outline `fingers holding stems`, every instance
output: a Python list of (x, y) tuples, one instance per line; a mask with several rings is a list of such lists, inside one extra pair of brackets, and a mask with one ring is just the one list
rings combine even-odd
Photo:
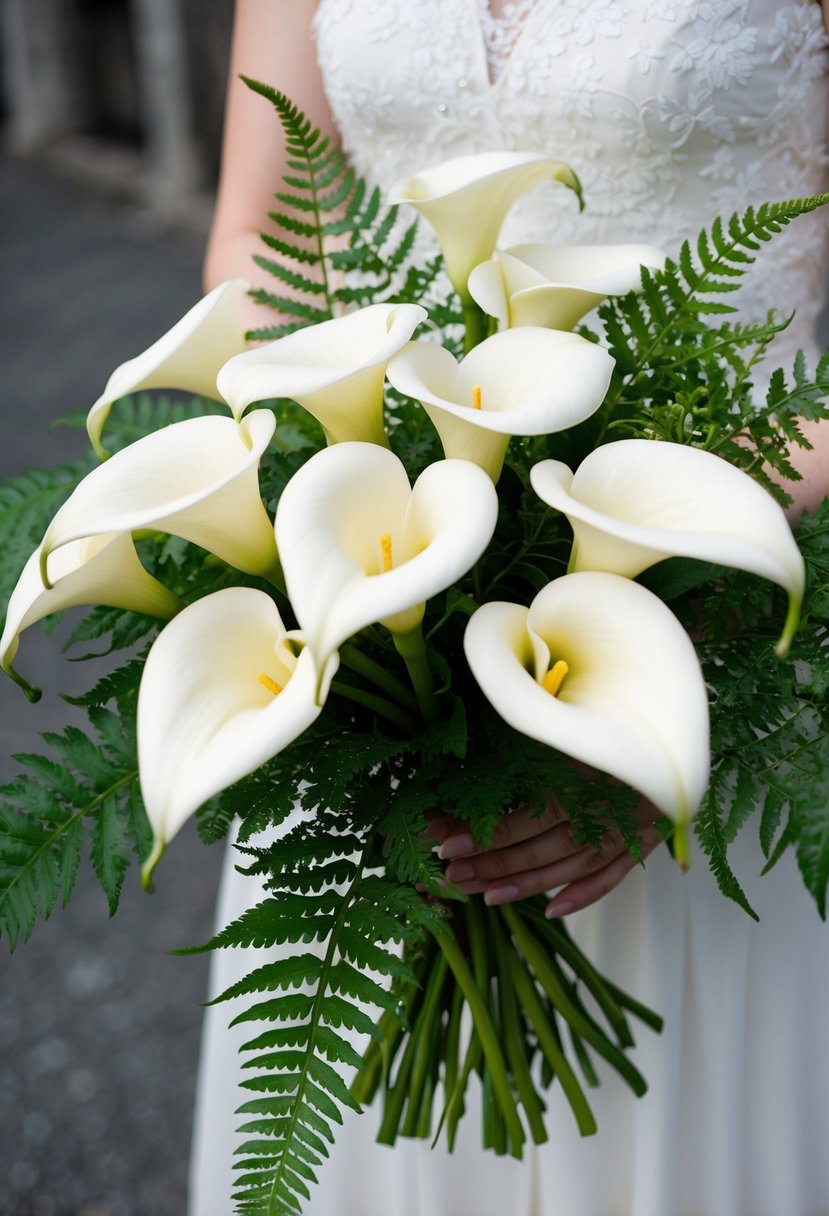
[[(427, 833), (437, 844), (440, 858), (447, 862), (445, 878), (466, 895), (482, 895), (487, 906), (506, 904), (558, 888), (546, 907), (547, 918), (563, 916), (590, 906), (617, 887), (637, 863), (618, 830), (609, 830), (598, 848), (579, 843), (560, 805), (551, 797), (543, 814), (534, 816), (521, 807), (502, 818), (487, 849), (482, 849), (471, 835), (468, 824), (449, 815), (435, 815), (431, 821)], [(638, 840), (642, 857), (647, 857), (664, 838), (654, 823), (659, 813), (645, 801), (638, 812), (643, 826)]]

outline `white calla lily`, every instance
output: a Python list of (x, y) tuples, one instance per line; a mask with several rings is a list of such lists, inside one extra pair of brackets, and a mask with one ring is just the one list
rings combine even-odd
[(87, 430), (94, 450), (102, 460), (107, 454), (101, 443), (101, 434), (112, 406), (116, 400), (143, 389), (158, 388), (179, 389), (217, 400), (216, 376), (223, 363), (246, 348), (242, 303), (250, 284), (242, 279), (233, 279), (219, 285), (201, 300), (166, 333), (142, 353), (120, 365), (111, 375), (102, 393), (90, 409), (87, 420)]
[(489, 261), (475, 267), (469, 277), (469, 294), (482, 310), (499, 321), (503, 327), (541, 326), (569, 331), (588, 312), (609, 296), (626, 293), (641, 286), (640, 268), (659, 269), (664, 265), (665, 256), (654, 247), (635, 245), (601, 246), (561, 246), (541, 244), (524, 244), (495, 252)]
[(311, 653), (297, 634), (286, 632), (274, 602), (264, 593), (250, 588), (227, 588), (201, 599), (184, 609), (161, 633), (149, 653), (140, 684), (137, 721), (139, 770), (142, 794), (154, 834), (154, 849), (144, 868), (145, 883), (166, 846), (185, 822), (205, 801), (265, 763), (300, 735), (317, 718), (339, 660), (332, 655), (318, 672)]
[(545, 586), (529, 608), (502, 602), (484, 604), (469, 620), (464, 643), (469, 666), (486, 697), (501, 716), (517, 730), (632, 785), (682, 827), (697, 810), (706, 789), (710, 764), (708, 712), (704, 683), (693, 645), (681, 625), (662, 601), (640, 585), (614, 574), (590, 572), (564, 576)]
[(267, 409), (251, 413), (238, 424), (230, 417), (208, 416), (185, 420), (147, 435), (116, 454), (85, 477), (53, 519), (42, 542), (41, 571), (47, 584), (49, 555), (63, 545), (95, 535), (149, 528), (179, 536), (203, 547), (235, 567), (249, 573), (270, 576), (278, 565), (273, 529), (258, 493), (258, 463), (274, 432), (275, 416)]
[(479, 465), (497, 482), (511, 435), (545, 435), (574, 426), (593, 414), (606, 396), (614, 361), (605, 349), (575, 334), (534, 327), (502, 331), (479, 344), (458, 364), (449, 352), (433, 343), (413, 342), (394, 358), (387, 369), (388, 379), (397, 390), (421, 402), (438, 430), (447, 457), (466, 459)]
[(68, 543), (48, 556), (47, 568), (51, 589), (45, 589), (41, 576), (41, 549), (36, 550), (29, 559), (10, 597), (0, 645), (0, 668), (19, 683), (30, 699), (37, 699), (39, 693), (17, 674), (12, 667), (23, 629), (53, 613), (81, 605), (101, 604), (162, 617), (172, 617), (181, 607), (181, 601), (148, 573), (139, 560), (131, 536), (123, 533), (106, 533)]
[(467, 280), (473, 267), (489, 258), (495, 247), (499, 232), (507, 213), (518, 197), (543, 181), (557, 180), (580, 195), (579, 181), (572, 170), (561, 161), (537, 153), (504, 151), (467, 155), (451, 159), (394, 184), (388, 194), (388, 202), (411, 204), (433, 227), (443, 253), (447, 272), (452, 283), (464, 301), (468, 301)]
[(343, 443), (317, 453), (291, 478), (278, 503), (275, 528), (288, 594), (301, 627), (319, 663), (349, 637), (371, 623), (380, 621), (396, 632), (405, 633), (419, 626), (425, 601), (460, 578), (482, 554), (493, 533), (497, 515), (497, 496), (491, 482), (476, 466), (464, 461), (441, 461), (426, 468), (412, 488), (402, 462), (388, 450), (371, 444)]
[(777, 652), (785, 655), (797, 626), (805, 581), (805, 566), (782, 510), (769, 493), (744, 472), (710, 452), (670, 442), (632, 439), (599, 446), (582, 463), (574, 475), (565, 464), (548, 459), (531, 470), (532, 487), (546, 503), (567, 515), (575, 535), (573, 570), (603, 570), (633, 577), (668, 556), (683, 556), (741, 569), (766, 578), (787, 590), (791, 606)]
[(223, 367), (218, 376), (218, 388), (238, 419), (250, 403), (283, 396), (296, 401), (320, 421), (329, 443), (355, 440), (388, 446), (383, 423), (383, 383), (387, 361), (408, 342), (415, 329), (427, 316), (425, 308), (410, 304), (374, 304), (350, 314), (304, 328), (276, 341), (236, 356)]

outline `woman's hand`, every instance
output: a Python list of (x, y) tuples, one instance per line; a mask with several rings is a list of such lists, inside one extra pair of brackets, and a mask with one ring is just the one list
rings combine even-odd
[[(587, 907), (616, 887), (637, 862), (616, 830), (608, 831), (599, 850), (575, 842), (571, 825), (555, 798), (549, 799), (544, 813), (534, 817), (521, 808), (504, 816), (495, 830), (489, 847), (482, 850), (472, 838), (468, 824), (445, 814), (433, 817), (426, 833), (439, 845), (439, 856), (448, 863), (445, 877), (466, 895), (482, 894), (488, 906), (507, 903), (556, 888), (561, 888), (545, 908), (547, 917), (561, 916)], [(644, 858), (663, 840), (654, 824), (660, 813), (644, 800), (637, 811), (641, 822), (640, 847)]]

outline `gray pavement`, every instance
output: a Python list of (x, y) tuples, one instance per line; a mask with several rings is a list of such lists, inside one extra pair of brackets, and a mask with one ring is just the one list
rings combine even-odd
[[(12, 955), (0, 945), (0, 1216), (182, 1216), (185, 1206), (187, 1162), (206, 961), (169, 957), (168, 950), (203, 940), (210, 932), (221, 846), (206, 850), (186, 828), (160, 868), (155, 896), (141, 893), (134, 870), (127, 875), (121, 909), (110, 922), (101, 890), (85, 863), (70, 906), (36, 929), (30, 942)], [(80, 432), (45, 429), (57, 413), (89, 407), (115, 364), (141, 351), (198, 299), (202, 239), (193, 233), (166, 233), (146, 214), (92, 195), (32, 163), (4, 158), (0, 159), (0, 363), (3, 436), (0, 446), (0, 479), (29, 467), (73, 459), (83, 448)], [(71, 713), (56, 693), (86, 688), (94, 677), (85, 664), (67, 664), (60, 656), (60, 637), (44, 638), (35, 627), (23, 637), (20, 667), (47, 691), (39, 706), (30, 706), (10, 681), (0, 682), (0, 781), (14, 773), (13, 752), (42, 749), (38, 732), (63, 726)]]

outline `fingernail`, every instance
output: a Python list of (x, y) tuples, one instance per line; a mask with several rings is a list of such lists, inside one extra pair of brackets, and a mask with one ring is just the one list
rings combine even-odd
[(475, 841), (467, 832), (448, 837), (441, 845), (438, 851), (439, 857), (443, 860), (449, 860), (470, 854), (478, 850)]
[(487, 890), (484, 895), (484, 900), (487, 905), (491, 906), (509, 902), (517, 898), (519, 894), (517, 886), (510, 884), (505, 884)]
[(446, 874), (448, 879), (453, 883), (465, 882), (475, 877), (475, 868), (472, 863), (463, 861), (454, 861), (447, 868)]
[(576, 909), (576, 904), (571, 901), (566, 901), (559, 903), (553, 901), (545, 908), (545, 917), (550, 919), (566, 915), (572, 912)]

